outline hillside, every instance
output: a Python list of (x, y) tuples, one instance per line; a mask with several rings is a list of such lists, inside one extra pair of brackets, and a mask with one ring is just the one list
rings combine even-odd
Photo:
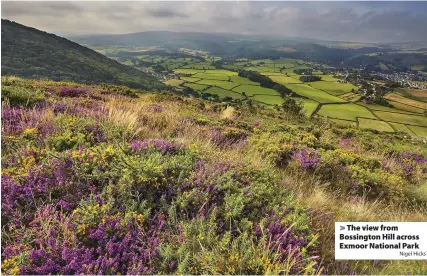
[(424, 140), (414, 139), (403, 133), (380, 133), (337, 124), (322, 118), (309, 120), (280, 108), (270, 108), (255, 104), (221, 104), (180, 96), (166, 92), (152, 93), (114, 87), (2, 77), (2, 274), (133, 274), (305, 274), (351, 275), (356, 274), (426, 274), (425, 261), (334, 261), (334, 221), (427, 221), (427, 151)]
[(134, 68), (123, 65), (100, 54), (90, 49), (61, 37), (21, 25), (17, 23), (2, 19), (1, 23), (2, 29), (1, 39), (2, 54), (1, 58), (2, 62), (2, 75), (18, 75), (27, 78), (48, 78), (53, 80), (72, 81), (83, 83), (107, 83), (125, 85), (135, 88), (159, 90), (164, 86), (157, 79)]

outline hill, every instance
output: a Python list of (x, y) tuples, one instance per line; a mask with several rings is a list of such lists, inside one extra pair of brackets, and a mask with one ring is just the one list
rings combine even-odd
[(2, 71), (2, 75), (18, 75), (27, 78), (48, 78), (53, 80), (72, 81), (83, 83), (107, 83), (123, 85), (135, 88), (159, 90), (164, 87), (156, 78), (138, 70), (121, 64), (98, 53), (90, 49), (61, 37), (51, 34), (10, 21), (2, 19), (1, 23)]
[(135, 90), (125, 96), (116, 87), (23, 79), (15, 77), (2, 77), (2, 182), (1, 189), (2, 217), (2, 274), (123, 274), (248, 274), (252, 275), (271, 274), (335, 275), (372, 274), (425, 274), (425, 261), (336, 261), (334, 257), (334, 221), (427, 221), (427, 150), (424, 141), (412, 138), (403, 133), (380, 133), (337, 124), (325, 119), (308, 120), (283, 109), (241, 104), (226, 105), (164, 92), (152, 93)]

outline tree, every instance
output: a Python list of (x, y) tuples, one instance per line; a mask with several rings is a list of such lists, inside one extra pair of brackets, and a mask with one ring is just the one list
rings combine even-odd
[(289, 96), (285, 96), (284, 99), (284, 103), (283, 101), (282, 107), (284, 110), (286, 112), (296, 117), (300, 117), (304, 116), (303, 111), (303, 106), (301, 102), (298, 102), (293, 98)]

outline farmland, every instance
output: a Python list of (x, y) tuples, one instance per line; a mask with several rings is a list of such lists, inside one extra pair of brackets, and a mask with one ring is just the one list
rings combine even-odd
[[(393, 93), (389, 93), (384, 97), (393, 107), (367, 103), (361, 100), (362, 96), (358, 91), (358, 87), (352, 84), (344, 82), (332, 73), (326, 74), (320, 71), (314, 71), (313, 74), (320, 76), (322, 80), (303, 83), (299, 80), (300, 76), (293, 71), (297, 69), (310, 69), (314, 64), (306, 61), (288, 58), (283, 58), (275, 60), (267, 59), (252, 60), (243, 58), (232, 61), (227, 61), (218, 69), (205, 60), (213, 60), (204, 52), (204, 61), (197, 58), (170, 58), (158, 56), (151, 57), (151, 61), (168, 68), (176, 75), (175, 79), (169, 79), (165, 83), (179, 89), (190, 88), (199, 93), (205, 98), (212, 97), (212, 100), (226, 101), (231, 99), (235, 102), (245, 102), (251, 99), (256, 103), (268, 106), (279, 106), (284, 102), (278, 91), (260, 86), (260, 84), (238, 75), (238, 71), (242, 69), (248, 71), (252, 70), (270, 78), (274, 82), (284, 86), (300, 96), (298, 100), (303, 105), (303, 113), (309, 117), (327, 117), (331, 121), (346, 125), (355, 125), (360, 128), (388, 132), (399, 131), (418, 136), (425, 136), (423, 127), (427, 127), (427, 122), (423, 115), (427, 108), (427, 102), (423, 101), (425, 95), (424, 91), (405, 89), (396, 89)], [(142, 60), (150, 60), (149, 56), (141, 55)], [(214, 59), (220, 62), (219, 56)]]

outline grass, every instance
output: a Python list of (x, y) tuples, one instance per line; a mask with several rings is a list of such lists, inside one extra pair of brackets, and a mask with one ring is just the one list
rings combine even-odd
[(180, 79), (185, 81), (188, 82), (196, 82), (202, 79), (198, 78), (192, 77), (180, 77)]
[(397, 102), (388, 101), (395, 107), (400, 113), (401, 111), (415, 113), (423, 114), (425, 111), (425, 109), (418, 108), (413, 106), (411, 106)]
[(228, 81), (215, 80), (203, 79), (199, 81), (198, 80), (197, 84), (209, 85), (210, 86), (215, 86), (228, 90), (230, 90), (235, 87), (239, 85), (239, 84)]
[(272, 105), (281, 105), (283, 102), (283, 98), (280, 96), (262, 95), (254, 95), (252, 98), (253, 100), (267, 104)]
[(276, 91), (272, 89), (262, 87), (258, 86), (248, 85), (240, 85), (232, 90), (232, 91), (240, 93), (244, 93), (248, 96), (252, 96), (257, 94), (264, 95), (276, 96), (280, 96), (280, 94)]
[(274, 82), (286, 85), (286, 84), (293, 83), (302, 83), (299, 79), (286, 76), (282, 76), (284, 75), (280, 76), (269, 76)]
[(414, 125), (423, 126), (427, 127), (427, 116), (417, 115), (404, 114), (378, 111), (374, 111), (375, 115), (381, 119), (385, 121), (395, 122), (400, 123)]
[(230, 76), (230, 80), (235, 83), (242, 84), (252, 85), (256, 85), (259, 86), (260, 84), (256, 82), (254, 82), (246, 78), (245, 78), (238, 76)]
[(172, 70), (176, 73), (189, 74), (195, 74), (200, 73), (205, 71), (205, 70), (189, 69), (176, 69)]
[(324, 81), (317, 81), (315, 82), (310, 82), (309, 85), (317, 89), (322, 90), (336, 96), (342, 95), (348, 93), (353, 89), (357, 92), (357, 87), (351, 84), (343, 83), (339, 83)]
[(302, 103), (304, 107), (304, 112), (307, 117), (310, 117), (316, 109), (318, 107), (319, 103), (309, 99), (296, 99), (301, 102), (303, 102)]
[(420, 137), (422, 137), (427, 138), (427, 127), (413, 126), (408, 125), (407, 127), (411, 130), (411, 132)]
[(338, 80), (338, 78), (334, 78), (334, 76), (332, 75), (321, 75), (321, 77), (323, 81), (334, 82)]
[(339, 96), (339, 97), (345, 100), (350, 102), (354, 102), (358, 101), (361, 97), (361, 95), (354, 93), (348, 93), (344, 94)]
[(228, 81), (229, 79), (229, 77), (225, 75), (221, 74), (205, 73), (198, 73), (192, 76), (193, 77), (194, 77), (202, 79), (219, 80)]
[(166, 83), (164, 84), (174, 86), (178, 86), (184, 83), (184, 80), (178, 79), (170, 79), (164, 82)]
[(353, 121), (350, 121), (338, 119), (329, 119), (332, 121), (340, 125), (351, 126), (357, 126), (357, 123)]
[(414, 114), (411, 112), (395, 108), (388, 107), (380, 105), (375, 104), (371, 104), (360, 102), (358, 104), (368, 108), (368, 109), (372, 110), (385, 111), (397, 113), (401, 113)]
[(393, 128), (387, 123), (383, 121), (378, 120), (374, 120), (362, 118), (357, 119), (359, 123), (359, 127), (363, 129), (371, 129), (379, 131), (388, 132), (394, 132)]
[(196, 91), (202, 91), (206, 89), (209, 86), (200, 84), (192, 83), (185, 83), (184, 86), (187, 87), (191, 88)]
[(287, 75), (290, 76), (298, 76), (297, 74), (292, 71), (295, 69), (291, 68), (287, 69), (289, 68), (282, 70), (281, 71), (282, 73)]
[(376, 119), (376, 118), (370, 111), (363, 107), (355, 104), (330, 104), (322, 106), (317, 114), (326, 117), (341, 119), (355, 121), (357, 121), (357, 117), (360, 117)]
[(310, 86), (303, 84), (286, 84), (288, 85), (284, 85), (296, 93), (300, 95), (319, 102), (324, 103), (341, 102), (345, 102), (345, 100), (329, 94), (320, 90), (318, 90)]
[(413, 135), (412, 131), (408, 128), (409, 127), (403, 124), (390, 122), (388, 124), (394, 128), (397, 132), (403, 132)]
[(395, 102), (407, 105), (418, 108), (426, 110), (427, 108), (427, 103), (422, 102), (411, 99), (406, 98), (396, 93), (389, 93), (391, 94), (387, 94), (384, 98), (393, 102)]
[(212, 87), (208, 89), (204, 91), (204, 92), (218, 95), (221, 98), (230, 97), (234, 99), (242, 99), (244, 98), (241, 94), (237, 93), (231, 91), (216, 87)]
[(214, 69), (212, 70), (206, 70), (205, 73), (210, 74), (221, 74), (229, 76), (237, 76), (238, 74), (237, 72), (231, 71), (220, 69)]

